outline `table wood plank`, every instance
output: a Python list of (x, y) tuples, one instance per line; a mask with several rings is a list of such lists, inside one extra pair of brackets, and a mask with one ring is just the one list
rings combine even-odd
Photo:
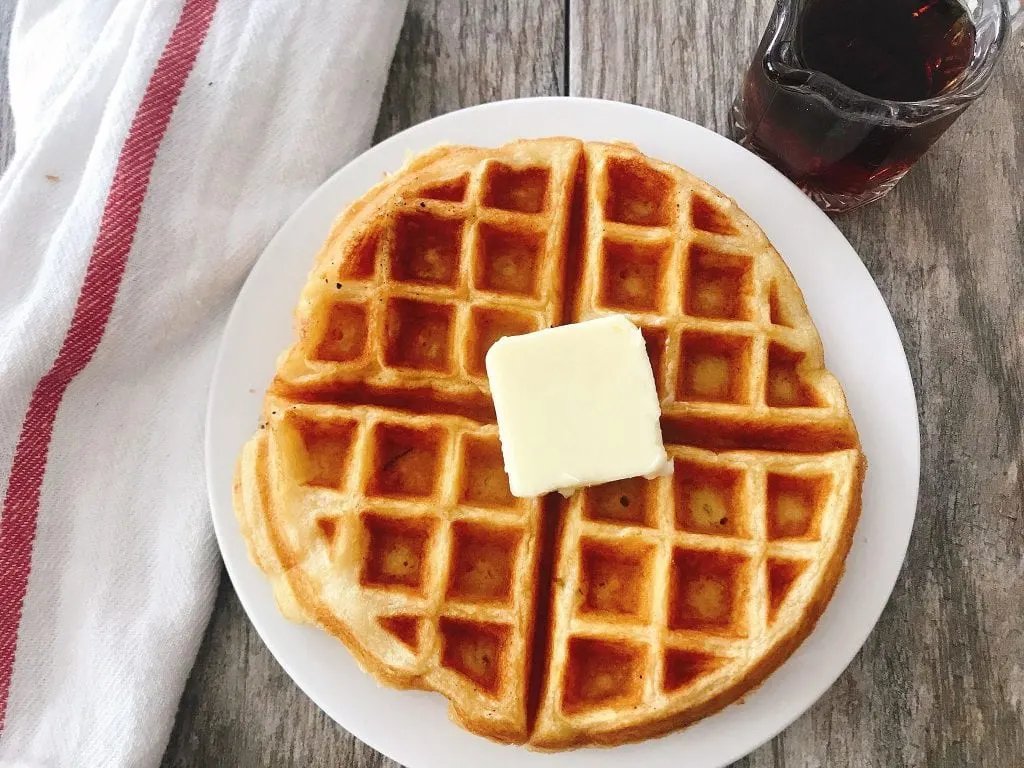
[[(886, 299), (906, 347), (918, 396), (923, 441), (920, 503), (907, 563), (883, 618), (852, 665), (820, 702), (783, 734), (736, 765), (745, 768), (833, 766), (1019, 766), (1024, 750), (1024, 635), (1020, 632), (1024, 605), (1024, 476), (1022, 462), (1024, 399), (1024, 227), (1024, 44), (1017, 38), (1002, 61), (989, 93), (968, 111), (888, 199), (835, 220), (863, 258)], [(658, 108), (724, 132), (728, 106), (773, 4), (769, 1), (588, 0), (571, 4), (568, 84), (572, 94), (620, 99)]]
[[(271, 655), (249, 623), (226, 576), (221, 583), (212, 620), (181, 702), (179, 714), (163, 762), (164, 768), (213, 765), (240, 766), (345, 766), (349, 768), (392, 768), (397, 765), (355, 739), (323, 714), (292, 682)], [(411, 0), (390, 74), (377, 131), (378, 140), (434, 116), (477, 103), (520, 96), (560, 94), (564, 88), (564, 18), (562, 4), (532, 0), (490, 0)]]
[(0, 174), (4, 170), (9, 162), (14, 150), (14, 126), (9, 104), (8, 67), (9, 38), (16, 3), (12, 0), (0, 0)]

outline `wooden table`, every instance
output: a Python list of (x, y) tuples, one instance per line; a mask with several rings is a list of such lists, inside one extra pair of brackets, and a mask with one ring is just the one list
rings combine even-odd
[[(1024, 292), (1024, 41), (1017, 39), (1000, 65), (988, 94), (964, 116), (885, 201), (836, 220), (863, 258), (889, 304), (907, 351), (918, 395), (923, 441), (921, 492), (917, 521), (904, 572), (879, 624), (847, 672), (803, 718), (736, 766), (788, 768), (819, 766), (994, 766), (1018, 768), (1024, 756)], [(661, 109), (721, 131), (741, 72), (769, 15), (771, 0), (518, 0), (478, 2), (412, 0), (392, 68), (378, 129), (380, 139), (429, 117), (472, 104), (517, 96), (568, 94), (619, 99)], [(289, 680), (252, 629), (225, 577), (165, 755), (164, 766), (394, 766), (329, 720)], [(0, 108), (0, 160), (10, 141), (10, 125)], [(9, 11), (0, 1), (0, 27)]]

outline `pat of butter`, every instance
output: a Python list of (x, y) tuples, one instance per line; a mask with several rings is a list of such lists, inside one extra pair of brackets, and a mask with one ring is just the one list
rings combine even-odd
[(653, 374), (641, 331), (623, 316), (617, 315), (500, 339), (488, 350), (485, 362), (495, 408), (504, 462), (513, 496), (530, 497), (557, 490), (568, 496), (577, 488), (641, 475), (651, 477), (671, 474), (672, 466), (664, 448), (660, 426), (660, 407)]

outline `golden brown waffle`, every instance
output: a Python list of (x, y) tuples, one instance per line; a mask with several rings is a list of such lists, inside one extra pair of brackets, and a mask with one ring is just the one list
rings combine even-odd
[(539, 549), (540, 501), (512, 498), (505, 479), (496, 428), (459, 417), (411, 415), (367, 406), (297, 405), (269, 396), (266, 423), (244, 449), (235, 488), (237, 513), (254, 561), (272, 578), (279, 607), (288, 618), (317, 624), (343, 640), (363, 666), (389, 685), (435, 689), (450, 698), (457, 717), (470, 729), (501, 740), (521, 741), (526, 728), (526, 698), (535, 610), (536, 568)]
[(384, 182), (343, 215), (328, 238), (300, 300), (297, 315), (299, 342), (280, 360), (276, 387), (303, 397), (317, 396), (337, 401), (368, 402), (424, 409), (493, 415), (484, 365), (485, 350), (500, 336), (528, 332), (561, 322), (563, 271), (568, 243), (569, 205), (580, 154), (579, 143), (557, 139), (522, 143), (498, 153), (488, 149), (441, 147), (414, 158), (396, 177)]
[[(549, 749), (620, 743), (655, 735), (703, 717), (742, 695), (782, 662), (810, 631), (834, 590), (859, 512), (864, 461), (841, 388), (824, 367), (821, 345), (793, 277), (758, 227), (728, 199), (682, 169), (647, 158), (629, 146), (547, 139), (518, 141), (497, 149), (440, 147), (417, 157), (342, 213), (320, 255), (296, 310), (298, 341), (281, 357), (259, 429), (240, 457), (235, 490), (237, 516), (255, 562), (269, 575), (285, 616), (318, 625), (345, 642), (364, 668), (388, 685), (434, 689), (449, 698), (454, 719), (482, 736)], [(483, 362), (488, 346), (502, 336), (622, 312), (643, 329), (662, 401), (663, 431), (676, 474), (655, 480), (631, 479), (583, 490), (570, 499), (515, 500), (508, 491)]]

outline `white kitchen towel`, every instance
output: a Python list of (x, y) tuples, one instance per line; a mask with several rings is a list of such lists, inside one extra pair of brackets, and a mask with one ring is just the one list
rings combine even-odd
[(158, 764), (211, 607), (219, 570), (206, 497), (202, 447), (205, 404), (214, 357), (227, 313), (251, 265), (282, 222), (331, 172), (369, 145), (405, 7), (402, 0), (19, 0), (11, 40), (10, 87), (16, 130), (16, 153), (0, 184), (0, 760), (0, 766), (141, 766)]

